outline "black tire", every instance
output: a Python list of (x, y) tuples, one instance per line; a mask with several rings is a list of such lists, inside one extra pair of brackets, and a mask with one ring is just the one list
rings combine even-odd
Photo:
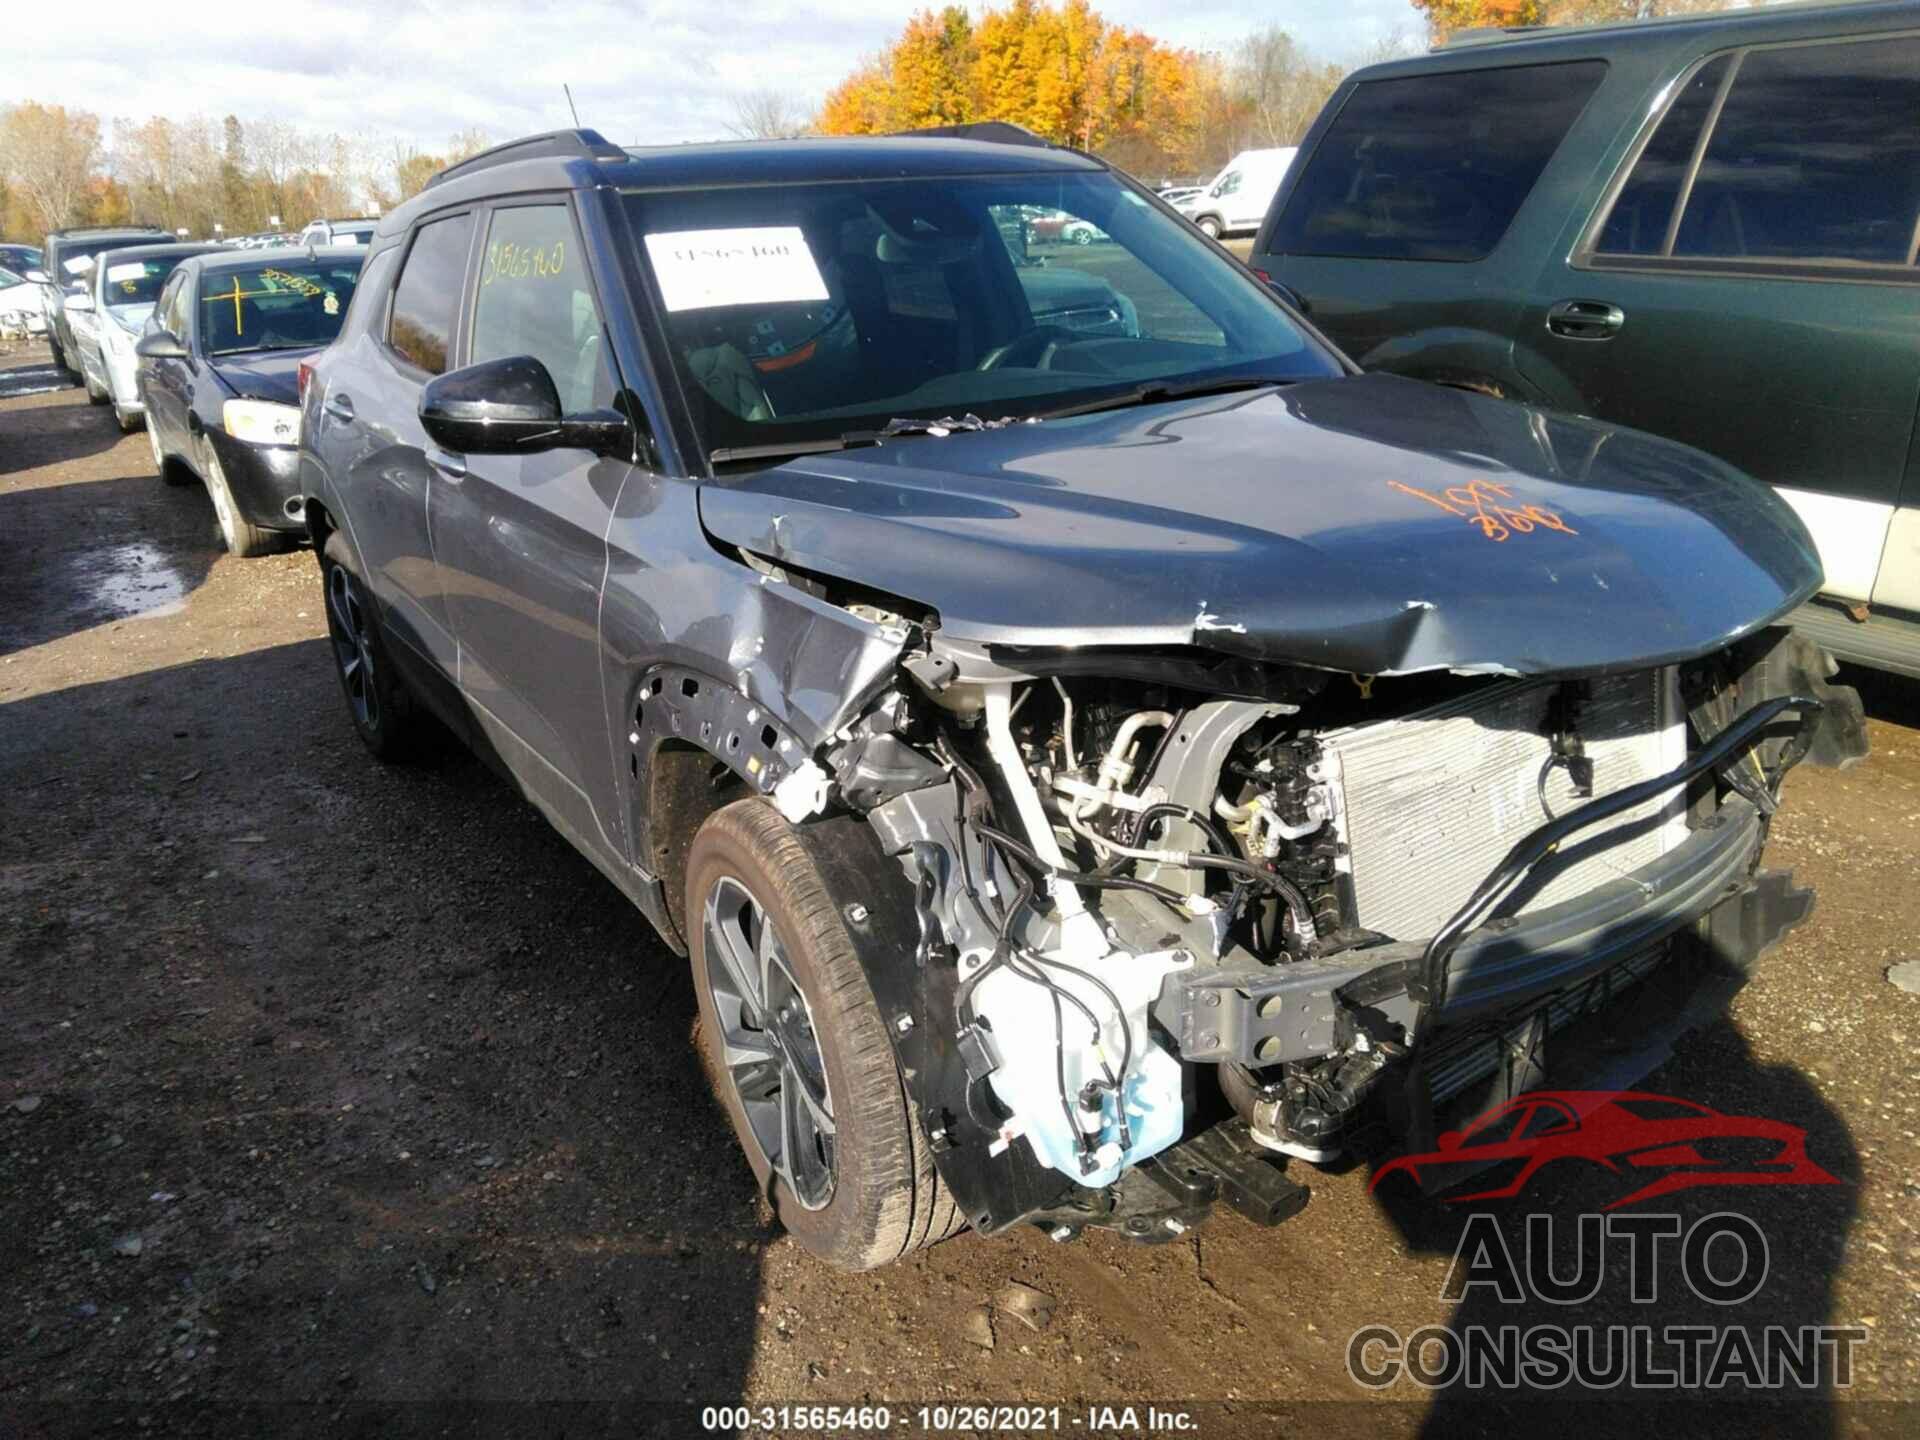
[(237, 558), (254, 558), (280, 550), (285, 542), (280, 532), (253, 525), (240, 510), (211, 441), (203, 439), (202, 473), (226, 549)]
[(1197, 227), (1210, 238), (1217, 240), (1224, 235), (1224, 227), (1219, 218), (1211, 215), (1203, 215), (1195, 222)]
[(144, 417), (139, 414), (125, 412), (117, 404), (114, 408), (114, 417), (119, 430), (124, 434), (130, 434), (142, 428), (144, 424)]
[(169, 464), (161, 445), (158, 431), (149, 420), (147, 428), (156, 475), (167, 485), (183, 488), (193, 478), (184, 471), (184, 467)]
[[(786, 1228), (807, 1251), (837, 1268), (865, 1271), (956, 1234), (966, 1222), (934, 1169), (932, 1154), (900, 1075), (882, 1015), (865, 978), (852, 938), (811, 856), (793, 827), (767, 801), (753, 797), (730, 804), (706, 819), (688, 853), (685, 913), (700, 1014), (698, 1044), (704, 1068), (731, 1122), (761, 1190)], [(740, 1089), (721, 1054), (724, 1028), (709, 966), (713, 962), (708, 897), (730, 897), (742, 889), (758, 904), (779, 939), (784, 966), (803, 998), (808, 1037), (816, 1042), (833, 1122), (830, 1193), (809, 1207), (776, 1169), (753, 1130)]]
[(354, 567), (345, 536), (337, 531), (328, 538), (320, 556), (325, 611), (332, 651), (353, 726), (370, 753), (383, 762), (393, 763), (412, 758), (419, 750), (426, 722), (389, 662), (375, 607)]
[(62, 348), (50, 329), (48, 335), (48, 342), (53, 363), (62, 370), (72, 374), (71, 367), (68, 363)]
[(88, 400), (91, 405), (98, 406), (107, 404), (110, 399), (110, 394), (105, 389), (98, 387), (91, 377), (87, 376), (83, 369), (81, 373), (82, 384), (86, 391)]

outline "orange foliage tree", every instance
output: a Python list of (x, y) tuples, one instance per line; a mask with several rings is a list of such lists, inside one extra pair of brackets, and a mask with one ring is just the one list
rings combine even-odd
[(1123, 154), (1134, 168), (1189, 166), (1207, 145), (1201, 132), (1221, 108), (1219, 66), (1200, 56), (1104, 20), (1086, 0), (1011, 0), (973, 17), (959, 5), (917, 13), (892, 47), (858, 67), (827, 96), (816, 123), (824, 134), (860, 134), (987, 120), (1015, 122), (1048, 139), (1104, 153)]

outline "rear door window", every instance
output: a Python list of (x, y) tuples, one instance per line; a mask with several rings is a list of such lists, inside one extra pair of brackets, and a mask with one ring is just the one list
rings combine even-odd
[(461, 215), (421, 225), (410, 249), (395, 288), (389, 319), (388, 345), (403, 358), (431, 376), (446, 371), (454, 323), (460, 303), (472, 229), (472, 216)]
[(1495, 247), (1604, 76), (1604, 61), (1579, 62), (1418, 75), (1357, 85), (1307, 162), (1267, 248), (1276, 253), (1460, 262), (1481, 260)]
[(1920, 36), (1756, 50), (1744, 54), (1691, 188), (1671, 253), (1677, 257), (1755, 258), (1911, 265), (1914, 261), (1915, 221), (1920, 212)]

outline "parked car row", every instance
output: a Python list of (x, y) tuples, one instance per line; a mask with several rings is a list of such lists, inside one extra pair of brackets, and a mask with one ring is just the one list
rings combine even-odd
[[(58, 231), (46, 239), (45, 262), (11, 286), (0, 269), (0, 330), (17, 310), (26, 329), (38, 313), (57, 362), (77, 375), (94, 404), (109, 405), (121, 430), (147, 429), (157, 473), (169, 483), (202, 483), (209, 493), (224, 543), (235, 556), (256, 556), (305, 533), (295, 451), (300, 431), (296, 374), (301, 360), (332, 341), (352, 299), (366, 252), (364, 246), (245, 247), (172, 241), (164, 230), (148, 229)], [(16, 289), (34, 292), (10, 310), (6, 297)]]

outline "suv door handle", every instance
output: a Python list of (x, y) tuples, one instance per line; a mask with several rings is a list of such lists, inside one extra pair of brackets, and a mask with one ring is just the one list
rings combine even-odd
[(437, 448), (429, 447), (425, 452), (426, 459), (431, 467), (449, 480), (457, 482), (465, 479), (469, 473), (466, 462), (461, 458)]
[(330, 394), (324, 403), (324, 411), (338, 419), (349, 421), (355, 418), (355, 410), (350, 396), (343, 394)]
[(1624, 327), (1626, 317), (1623, 310), (1607, 302), (1587, 300), (1566, 300), (1553, 305), (1548, 311), (1546, 324), (1550, 332), (1565, 338), (1585, 340), (1609, 340)]

